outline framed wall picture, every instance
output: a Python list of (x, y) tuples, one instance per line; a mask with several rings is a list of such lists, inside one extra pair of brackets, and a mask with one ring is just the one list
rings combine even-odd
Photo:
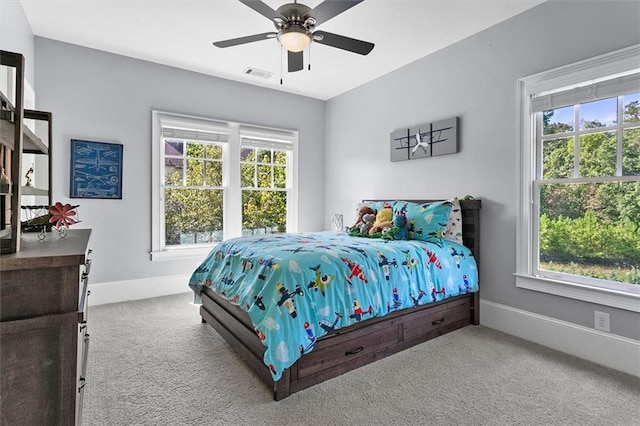
[(122, 199), (123, 144), (101, 142), (71, 139), (71, 153), (70, 198)]

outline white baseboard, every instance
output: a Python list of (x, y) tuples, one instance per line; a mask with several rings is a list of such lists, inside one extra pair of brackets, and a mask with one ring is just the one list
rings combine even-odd
[(91, 292), (88, 302), (90, 306), (121, 302), (184, 293), (189, 291), (188, 282), (191, 275), (177, 275), (173, 276), (168, 276), (102, 283), (93, 284), (89, 283), (89, 289)]
[(481, 299), (480, 306), (480, 324), (542, 345), (584, 359), (627, 373), (640, 377), (640, 341), (627, 338), (518, 309)]

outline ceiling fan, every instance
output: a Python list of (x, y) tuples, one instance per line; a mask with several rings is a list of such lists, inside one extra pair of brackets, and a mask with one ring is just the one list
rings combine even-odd
[(277, 32), (267, 32), (212, 43), (217, 47), (225, 48), (272, 38), (276, 38), (287, 51), (288, 59), (288, 72), (303, 70), (303, 50), (309, 46), (312, 41), (318, 43), (367, 56), (375, 44), (324, 31), (314, 31), (316, 27), (341, 13), (362, 2), (364, 0), (326, 0), (312, 9), (305, 5), (295, 2), (285, 4), (275, 10), (261, 0), (239, 0), (239, 1), (272, 21), (276, 28)]

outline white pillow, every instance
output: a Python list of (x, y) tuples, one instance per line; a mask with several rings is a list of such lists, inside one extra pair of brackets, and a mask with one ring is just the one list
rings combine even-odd
[(452, 207), (447, 226), (444, 235), (444, 239), (462, 244), (463, 244), (462, 231), (462, 221), (461, 208), (460, 203), (457, 197), (455, 197), (449, 200), (452, 204)]

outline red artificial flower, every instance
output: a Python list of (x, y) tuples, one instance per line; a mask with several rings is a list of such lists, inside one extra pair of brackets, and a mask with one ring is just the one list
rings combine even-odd
[(75, 220), (76, 213), (72, 206), (69, 204), (62, 205), (59, 201), (53, 206), (49, 206), (49, 212), (51, 216), (48, 223), (55, 223), (54, 227), (58, 228), (63, 227), (68, 227), (73, 224), (77, 223), (76, 218)]

